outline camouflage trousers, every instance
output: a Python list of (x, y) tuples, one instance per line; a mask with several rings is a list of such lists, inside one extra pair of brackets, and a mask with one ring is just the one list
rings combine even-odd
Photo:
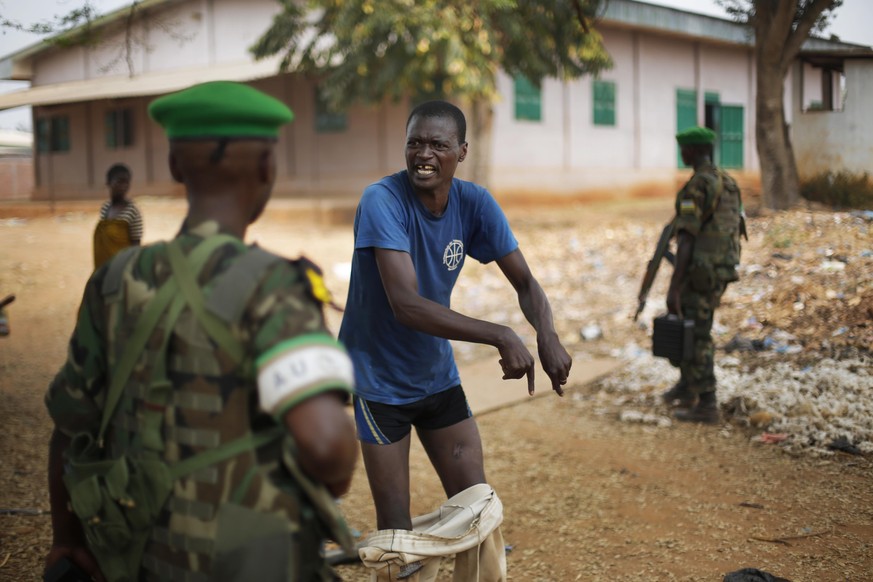
[(683, 318), (694, 320), (694, 347), (692, 359), (679, 364), (681, 372), (680, 384), (685, 385), (692, 394), (699, 394), (716, 391), (716, 379), (714, 373), (714, 345), (711, 332), (713, 323), (714, 310), (720, 305), (720, 300), (725, 288), (725, 283), (718, 283), (714, 289), (703, 292), (693, 289), (689, 284), (680, 296)]

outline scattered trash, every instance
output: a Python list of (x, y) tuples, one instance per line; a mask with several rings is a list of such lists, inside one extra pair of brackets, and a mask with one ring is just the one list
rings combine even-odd
[(672, 420), (668, 417), (650, 413), (645, 413), (635, 410), (622, 410), (619, 415), (619, 419), (623, 422), (645, 424), (658, 426), (660, 428), (666, 428), (672, 426)]
[(768, 426), (772, 423), (775, 418), (774, 414), (768, 411), (759, 411), (749, 415), (749, 421), (752, 426), (757, 427), (761, 427)]
[(755, 351), (755, 345), (751, 339), (736, 334), (723, 348), (728, 353), (735, 351)]
[(591, 341), (603, 338), (603, 332), (600, 326), (596, 324), (588, 324), (580, 330), (580, 336), (583, 340), (587, 341)]
[(729, 573), (723, 577), (723, 582), (791, 582), (784, 578), (778, 577), (766, 572), (753, 568), (742, 568), (744, 569)]
[(821, 271), (827, 273), (836, 273), (844, 271), (846, 267), (846, 263), (841, 261), (835, 260), (826, 260), (821, 263), (820, 268)]
[(740, 507), (744, 507), (758, 509), (764, 509), (764, 505), (756, 503), (748, 502), (741, 502), (738, 504)]
[(777, 444), (786, 441), (789, 437), (789, 435), (784, 433), (763, 433), (752, 439), (767, 444)]
[(827, 449), (837, 451), (843, 452), (854, 455), (861, 455), (863, 454), (861, 450), (850, 442), (847, 437), (839, 437), (827, 445)]

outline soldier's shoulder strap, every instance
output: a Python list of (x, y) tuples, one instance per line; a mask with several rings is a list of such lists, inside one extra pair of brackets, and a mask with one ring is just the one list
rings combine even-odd
[(233, 324), (239, 321), (249, 300), (261, 282), (262, 278), (270, 268), (286, 259), (257, 247), (253, 246), (235, 260), (227, 270), (217, 277), (206, 301), (205, 308), (228, 324)]
[(724, 174), (721, 170), (716, 168), (715, 171), (715, 180), (711, 181), (715, 190), (712, 201), (708, 209), (703, 214), (701, 218), (701, 224), (705, 224), (713, 215), (718, 208), (725, 188), (723, 176)]

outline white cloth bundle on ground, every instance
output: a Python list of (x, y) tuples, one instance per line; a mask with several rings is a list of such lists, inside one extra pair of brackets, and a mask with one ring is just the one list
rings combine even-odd
[(499, 528), (503, 518), (503, 504), (489, 484), (477, 484), (453, 496), (432, 513), (412, 518), (413, 530), (379, 530), (370, 535), (358, 550), (364, 564), (371, 569), (373, 582), (395, 582), (402, 566), (420, 561), (424, 567), (413, 575), (402, 579), (406, 582), (432, 582), (436, 579), (442, 558), (455, 554), (454, 582), (502, 582), (506, 580), (506, 563), (503, 539)]

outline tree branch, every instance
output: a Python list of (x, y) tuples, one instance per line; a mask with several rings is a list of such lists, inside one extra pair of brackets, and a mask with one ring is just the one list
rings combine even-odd
[(830, 10), (837, 6), (838, 2), (834, 0), (813, 0), (797, 23), (797, 25), (786, 40), (782, 55), (782, 64), (786, 69), (794, 59), (798, 55), (803, 44), (808, 38), (813, 28), (821, 16), (825, 11)]

